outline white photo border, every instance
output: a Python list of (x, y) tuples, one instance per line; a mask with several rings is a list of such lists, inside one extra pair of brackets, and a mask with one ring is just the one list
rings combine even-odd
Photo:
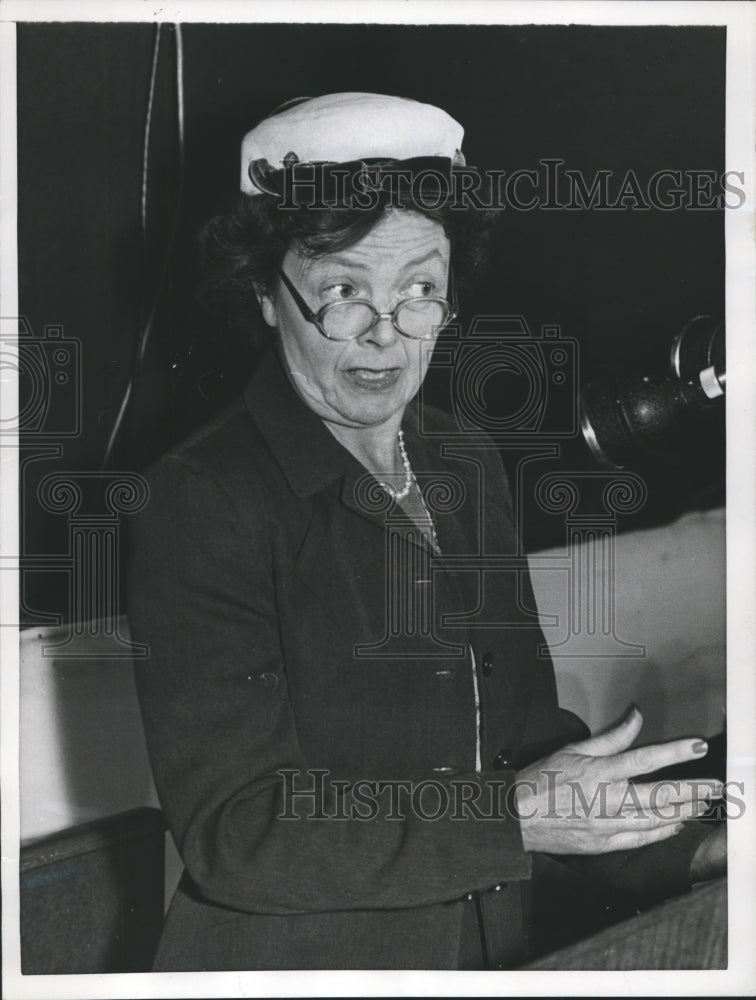
[[(756, 8), (748, 2), (600, 2), (476, 0), (373, 0), (368, 7), (346, 0), (279, 0), (275, 3), (234, 0), (154, 4), (136, 0), (5, 0), (0, 9), (0, 192), (1, 220), (0, 316), (18, 316), (16, 232), (15, 21), (77, 21), (460, 24), (715, 25), (727, 27), (726, 169), (744, 172), (745, 202), (726, 213), (726, 321), (729, 361), (727, 419), (729, 429), (727, 459), (728, 779), (745, 783), (746, 816), (729, 829), (729, 969), (720, 971), (544, 972), (305, 972), (177, 973), (106, 975), (20, 976), (18, 874), (19, 812), (18, 789), (18, 630), (10, 625), (0, 628), (2, 668), (1, 782), (3, 793), (2, 828), (3, 996), (17, 1000), (65, 998), (344, 996), (747, 995), (756, 992), (756, 864), (755, 853), (756, 672), (754, 668), (756, 595), (756, 408), (753, 401), (756, 382), (754, 199), (756, 190), (754, 88), (756, 53)], [(5, 558), (18, 549), (18, 492), (17, 443), (5, 436), (2, 444), (0, 545)], [(18, 601), (17, 572), (0, 572), (0, 612), (3, 622), (16, 620)], [(0, 416), (17, 413), (17, 385), (3, 373)]]

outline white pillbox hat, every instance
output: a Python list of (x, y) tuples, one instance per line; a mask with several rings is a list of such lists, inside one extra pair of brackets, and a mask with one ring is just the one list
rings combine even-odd
[(443, 157), (458, 165), (464, 164), (461, 148), (464, 129), (442, 109), (406, 98), (367, 93), (338, 93), (304, 100), (266, 118), (243, 138), (241, 152), (241, 191), (250, 195), (262, 194), (265, 189), (256, 182), (265, 172), (277, 171), (292, 163), (345, 163), (369, 159), (404, 160), (422, 157)]

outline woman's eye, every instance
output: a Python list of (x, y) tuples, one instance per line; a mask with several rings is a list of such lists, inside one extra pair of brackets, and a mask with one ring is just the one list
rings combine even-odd
[(418, 281), (411, 284), (408, 289), (408, 297), (414, 298), (417, 297), (428, 297), (436, 295), (436, 286), (434, 282), (430, 281)]
[(323, 296), (326, 301), (339, 301), (356, 297), (357, 295), (357, 290), (353, 285), (348, 282), (340, 282), (327, 286), (323, 291)]

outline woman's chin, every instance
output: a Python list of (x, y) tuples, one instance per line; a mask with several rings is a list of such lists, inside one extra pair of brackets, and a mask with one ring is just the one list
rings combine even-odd
[(340, 393), (338, 398), (330, 401), (331, 412), (340, 414), (345, 423), (355, 426), (372, 426), (381, 424), (403, 409), (407, 404), (409, 397), (405, 387), (398, 381), (390, 386), (385, 386), (381, 389), (372, 387), (364, 388), (356, 384), (347, 385), (344, 392)]

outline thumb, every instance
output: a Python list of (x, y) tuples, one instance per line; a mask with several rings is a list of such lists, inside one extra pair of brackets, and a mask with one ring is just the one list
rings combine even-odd
[(627, 750), (639, 734), (643, 724), (643, 717), (637, 706), (633, 704), (630, 710), (621, 723), (605, 732), (575, 745), (581, 753), (590, 756), (607, 756)]

